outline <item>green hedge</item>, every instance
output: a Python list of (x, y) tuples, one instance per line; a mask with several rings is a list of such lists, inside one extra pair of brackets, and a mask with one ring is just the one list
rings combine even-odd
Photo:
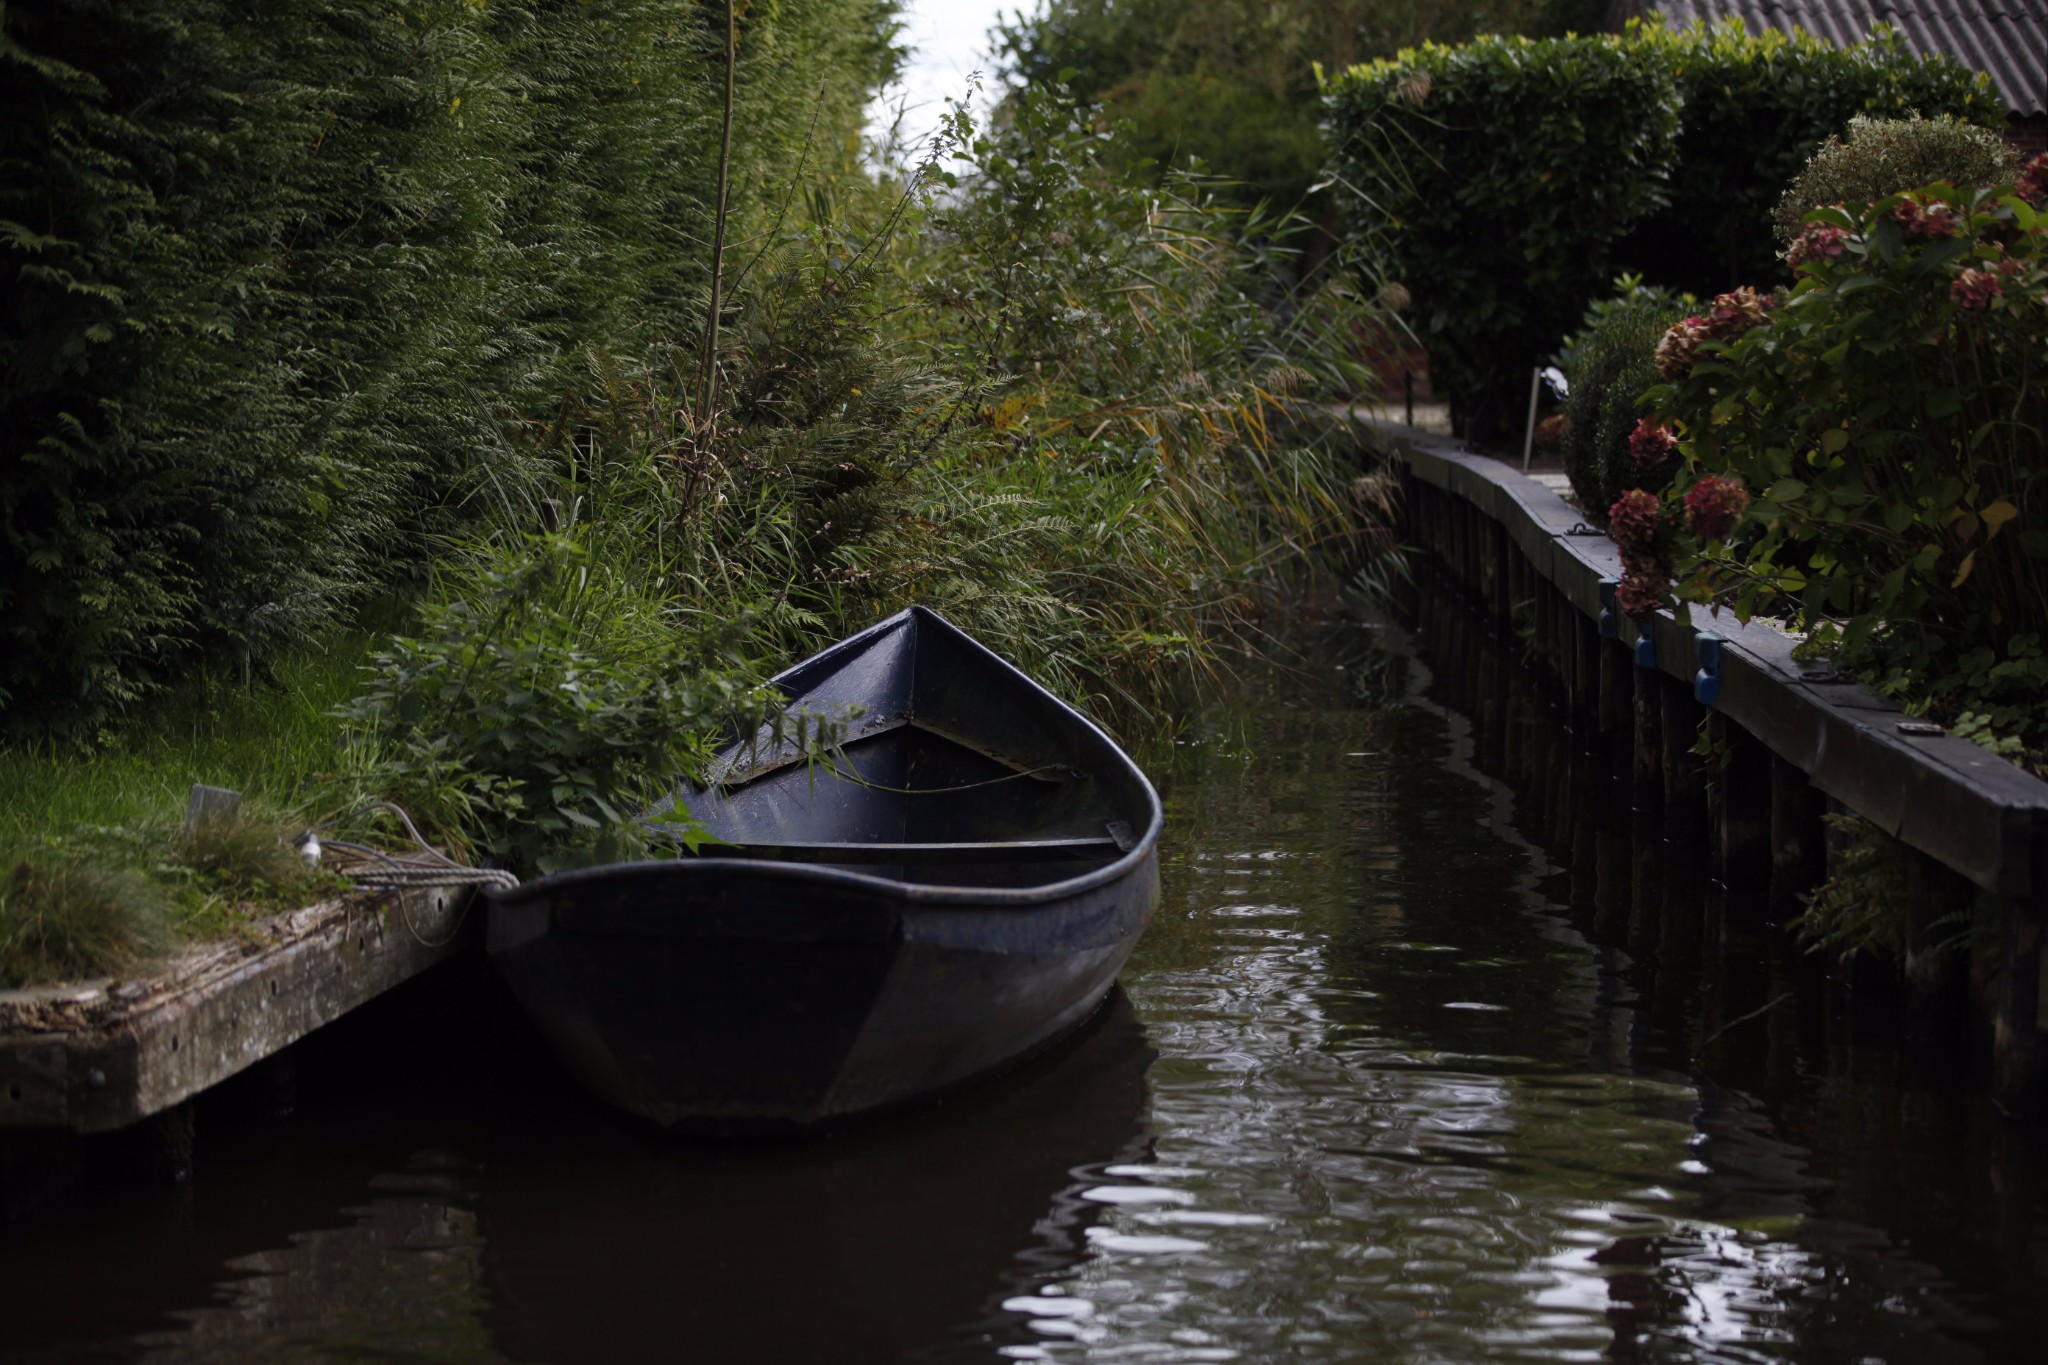
[(1619, 268), (1635, 268), (1655, 283), (1711, 296), (1737, 273), (1755, 280), (1774, 263), (1770, 215), (1780, 193), (1822, 140), (1860, 113), (1922, 112), (1994, 122), (2001, 114), (1984, 78), (1946, 61), (1920, 62), (1887, 40), (1842, 52), (1814, 40), (1696, 28), (1683, 33), (1633, 26), (1628, 34), (1542, 40), (1484, 38), (1456, 48), (1431, 44), (1344, 72), (1329, 86), (1333, 171), (1352, 209), (1353, 230), (1365, 237), (1414, 298), (1413, 320), (1462, 423), (1481, 438), (1514, 416), (1531, 368), (1574, 324)]
[[(0, 8), (0, 362), (0, 623), (0, 730), (19, 733), (101, 716), (206, 657), (248, 658), (333, 623), (367, 591), (411, 570), (470, 498), (509, 495), (593, 349), (647, 363), (660, 343), (699, 328), (716, 162), (724, 7), (687, 0), (431, 0), (406, 7), (299, 0), (165, 0), (147, 5), (48, 1)], [(810, 129), (833, 148), (856, 128), (866, 91), (892, 64), (888, 5), (877, 0), (788, 0), (751, 9), (743, 23), (736, 203), (745, 220), (798, 165)]]
[(1922, 61), (1906, 51), (1888, 27), (1857, 48), (1837, 49), (1820, 38), (1771, 30), (1754, 37), (1736, 25), (1675, 32), (1655, 27), (1638, 30), (1631, 40), (1664, 53), (1683, 99), (1682, 126), (1669, 185), (1669, 205), (1644, 220), (1617, 250), (1622, 263), (1663, 283), (1707, 297), (1746, 284), (1760, 284), (1784, 276), (1771, 219), (1784, 191), (1828, 137), (1843, 134), (1854, 117), (1949, 116), (1989, 128), (2003, 128), (2005, 113), (1985, 77), (1946, 59)]

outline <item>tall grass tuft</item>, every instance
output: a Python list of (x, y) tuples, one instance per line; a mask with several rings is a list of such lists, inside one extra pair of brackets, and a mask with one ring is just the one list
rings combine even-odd
[(126, 867), (102, 865), (78, 851), (44, 861), (15, 863), (0, 881), (0, 988), (100, 975), (134, 966), (163, 952), (174, 940), (164, 899), (140, 874)]

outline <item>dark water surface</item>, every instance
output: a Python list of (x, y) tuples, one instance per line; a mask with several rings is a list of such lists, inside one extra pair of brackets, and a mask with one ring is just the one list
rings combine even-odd
[(1515, 662), (1435, 634), (1338, 627), (1303, 633), (1303, 655), (1148, 759), (1170, 799), (1163, 907), (1110, 1007), (1080, 1038), (1024, 1071), (921, 1112), (826, 1141), (755, 1150), (674, 1144), (592, 1104), (554, 1066), (481, 963), (448, 967), (301, 1046), (296, 1111), (276, 1117), (276, 1086), (257, 1077), (201, 1108), (198, 1174), (178, 1189), (103, 1189), (0, 1231), (0, 1360), (938, 1361), (2033, 1360), (2048, 1358), (2048, 1221), (2041, 1218), (2041, 1145), (1868, 1004), (1804, 972), (1750, 906), (1724, 905), (1683, 855), (1632, 839), (1627, 800), (1534, 697)]

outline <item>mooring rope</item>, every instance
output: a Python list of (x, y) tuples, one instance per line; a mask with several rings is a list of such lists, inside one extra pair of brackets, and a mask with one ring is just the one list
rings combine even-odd
[[(517, 889), (520, 878), (506, 869), (465, 866), (451, 859), (426, 841), (403, 808), (389, 801), (370, 802), (305, 831), (296, 844), (308, 863), (317, 866), (327, 848), (344, 850), (366, 860), (346, 872), (355, 889), (372, 892), (392, 892), (470, 886), (503, 890)], [(345, 820), (377, 809), (391, 812), (431, 864), (406, 861), (371, 846), (337, 839), (320, 840), (319, 832)], [(420, 944), (434, 949), (452, 943), (467, 913), (466, 905), (444, 937), (430, 940), (415, 924), (407, 897), (399, 896), (402, 917), (408, 931)]]
[(831, 776), (863, 788), (893, 794), (913, 795), (944, 794), (971, 790), (1052, 772), (1066, 772), (1071, 774), (1074, 770), (1067, 764), (1050, 764), (1026, 770), (1019, 770), (993, 778), (943, 787), (913, 788), (891, 786), (868, 779), (849, 765), (843, 770), (828, 761), (821, 764)]

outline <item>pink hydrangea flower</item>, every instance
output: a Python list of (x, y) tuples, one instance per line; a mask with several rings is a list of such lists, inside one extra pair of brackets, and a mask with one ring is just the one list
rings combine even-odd
[(1772, 300), (1768, 294), (1760, 295), (1752, 286), (1742, 286), (1734, 291), (1716, 296), (1707, 319), (1707, 338), (1731, 342), (1753, 327), (1767, 323)]
[(1955, 210), (1939, 200), (1922, 203), (1912, 200), (1907, 200), (1894, 206), (1890, 216), (1903, 225), (1908, 236), (1919, 237), (1948, 237), (1957, 235), (1961, 225), (1961, 219)]
[(1667, 461), (1677, 447), (1677, 436), (1670, 429), (1647, 418), (1641, 418), (1628, 437), (1628, 447), (1631, 457), (1638, 466), (1646, 470), (1654, 469)]
[(1654, 354), (1654, 362), (1660, 374), (1666, 379), (1676, 381), (1684, 378), (1696, 363), (1699, 344), (1707, 335), (1707, 320), (1699, 316), (1690, 316), (1673, 325), (1659, 341)]
[(1980, 269), (1964, 269), (1951, 286), (1951, 296), (1965, 311), (1985, 311), (1990, 308), (1992, 300), (2002, 293), (1998, 274)]
[(1738, 478), (1722, 475), (1708, 475), (1697, 482), (1684, 499), (1688, 527), (1698, 538), (1709, 541), (1725, 539), (1750, 503), (1750, 496)]
[(1654, 555), (1662, 505), (1656, 495), (1641, 489), (1632, 489), (1623, 493), (1608, 510), (1610, 535), (1623, 552), (1625, 559), (1631, 556), (1646, 557)]
[(1626, 616), (1639, 620), (1654, 615), (1667, 601), (1668, 576), (1656, 570), (1630, 569), (1624, 573), (1616, 589), (1615, 606)]
[(1848, 232), (1840, 227), (1818, 223), (1807, 223), (1785, 254), (1787, 264), (1796, 269), (1815, 262), (1837, 259), (1846, 252)]

